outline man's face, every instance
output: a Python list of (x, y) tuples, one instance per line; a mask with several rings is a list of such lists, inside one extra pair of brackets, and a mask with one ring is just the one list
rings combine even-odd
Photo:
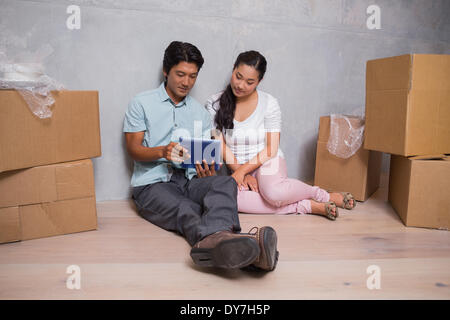
[(167, 79), (166, 90), (170, 98), (176, 103), (178, 103), (184, 99), (188, 94), (194, 85), (196, 81), (198, 74), (198, 66), (194, 63), (190, 63), (182, 61), (170, 69), (169, 73), (163, 71), (164, 75)]

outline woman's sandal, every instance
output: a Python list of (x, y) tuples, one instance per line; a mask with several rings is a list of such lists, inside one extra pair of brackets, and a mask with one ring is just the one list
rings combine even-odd
[[(344, 209), (351, 210), (356, 207), (356, 201), (351, 193), (347, 192), (337, 192), (343, 196), (343, 201), (344, 205), (339, 207)], [(353, 206), (350, 205), (350, 200), (353, 200)]]
[[(329, 219), (334, 221), (339, 215), (337, 207), (335, 203), (333, 202), (326, 202), (324, 203), (326, 211), (325, 217), (326, 217)], [(335, 215), (333, 215), (332, 211), (333, 207), (335, 210)]]

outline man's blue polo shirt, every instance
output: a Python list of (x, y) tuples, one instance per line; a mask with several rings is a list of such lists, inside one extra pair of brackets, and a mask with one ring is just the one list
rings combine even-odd
[[(211, 138), (211, 121), (210, 116), (204, 107), (193, 98), (188, 95), (185, 99), (178, 104), (174, 104), (168, 95), (163, 82), (158, 89), (146, 91), (135, 96), (128, 106), (125, 116), (123, 128), (123, 132), (136, 132), (145, 131), (142, 145), (146, 147), (155, 147), (168, 145), (171, 141), (175, 142), (179, 142), (179, 137)], [(138, 161), (134, 161), (134, 170), (131, 181), (132, 187), (156, 183), (157, 182), (166, 182), (170, 180), (172, 173), (172, 167), (179, 167), (179, 165), (162, 158), (155, 161), (148, 162)], [(185, 174), (186, 178), (191, 179), (196, 173), (196, 169), (190, 168), (185, 170)]]

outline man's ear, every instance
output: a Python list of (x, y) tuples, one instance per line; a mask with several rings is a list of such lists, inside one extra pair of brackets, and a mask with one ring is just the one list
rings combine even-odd
[(164, 78), (167, 79), (168, 75), (168, 73), (164, 68), (163, 66), (162, 70)]

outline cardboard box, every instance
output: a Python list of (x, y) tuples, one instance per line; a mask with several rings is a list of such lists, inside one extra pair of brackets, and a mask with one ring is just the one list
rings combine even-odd
[(0, 243), (31, 239), (97, 229), (97, 223), (95, 189), (92, 160), (84, 160), (30, 168), (0, 173)]
[(412, 54), (368, 61), (366, 71), (366, 116), (365, 141), (364, 148), (399, 155), (408, 156), (450, 153), (450, 90), (450, 55), (438, 55)]
[(51, 108), (53, 114), (51, 118), (41, 119), (33, 114), (20, 94), (14, 90), (0, 90), (0, 172), (82, 159), (97, 157), (101, 155), (98, 97), (98, 91), (67, 91), (51, 92), (56, 102)]
[[(319, 132), (317, 146), (315, 175), (314, 184), (326, 190), (335, 191), (343, 191), (352, 193), (356, 200), (364, 201), (379, 188), (382, 156), (382, 153), (373, 151), (366, 150), (361, 147), (354, 155), (347, 159), (340, 158), (330, 153), (327, 148), (327, 144), (330, 133), (330, 117), (320, 117)], [(350, 118), (350, 122), (355, 121)]]
[(450, 157), (444, 155), (433, 157), (413, 157), (409, 158), (400, 156), (392, 155), (391, 158), (388, 199), (392, 206), (406, 226), (422, 227), (448, 230), (450, 225), (450, 199), (449, 195), (450, 187)]

